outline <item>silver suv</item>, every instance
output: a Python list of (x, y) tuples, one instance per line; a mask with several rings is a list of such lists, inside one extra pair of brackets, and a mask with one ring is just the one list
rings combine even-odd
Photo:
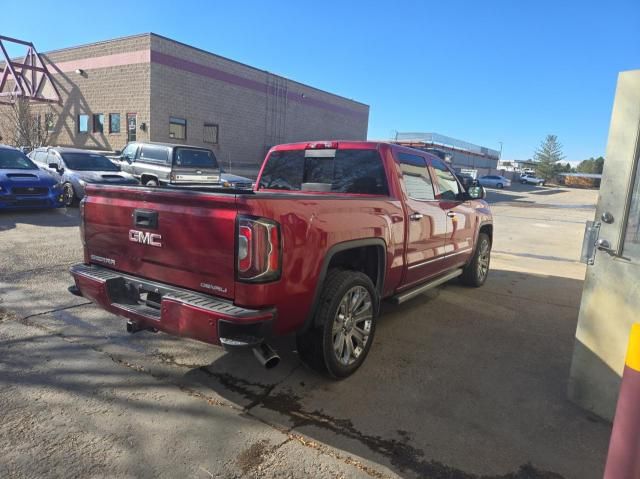
[(214, 153), (206, 148), (184, 145), (162, 143), (140, 142), (131, 142), (120, 153), (116, 152), (116, 160), (120, 162), (122, 170), (131, 174), (140, 180), (143, 185), (150, 186), (168, 185), (211, 184), (219, 185), (221, 181), (221, 171)]

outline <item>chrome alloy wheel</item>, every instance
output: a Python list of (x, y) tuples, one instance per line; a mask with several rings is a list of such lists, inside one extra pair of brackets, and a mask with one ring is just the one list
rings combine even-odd
[(335, 356), (340, 363), (346, 366), (353, 364), (363, 352), (368, 341), (371, 330), (373, 317), (372, 299), (368, 290), (362, 286), (354, 286), (345, 293), (338, 307), (334, 320), (332, 330), (332, 336)]
[(484, 240), (479, 246), (480, 249), (478, 259), (478, 267), (477, 272), (479, 281), (480, 279), (482, 282), (487, 275), (489, 270), (490, 256), (490, 247), (488, 241)]

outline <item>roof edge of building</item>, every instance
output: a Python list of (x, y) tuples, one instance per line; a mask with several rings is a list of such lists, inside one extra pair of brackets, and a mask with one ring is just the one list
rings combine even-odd
[(43, 55), (47, 55), (83, 48), (126, 40), (144, 37), (156, 37), (215, 57), (220, 58), (253, 70), (258, 71), (272, 75), (304, 87), (333, 96), (340, 99), (344, 100), (366, 107), (370, 110), (370, 105), (317, 87), (312, 86), (260, 68), (220, 55), (175, 39), (152, 32), (147, 32), (130, 35), (92, 42), (82, 44), (48, 51), (42, 52)]
[(62, 52), (104, 44), (112, 43), (114, 42), (154, 35), (150, 32), (145, 32), (147, 33), (142, 33), (130, 35), (92, 42), (82, 44), (69, 47), (60, 48), (58, 49), (41, 52), (41, 54), (46, 55)]

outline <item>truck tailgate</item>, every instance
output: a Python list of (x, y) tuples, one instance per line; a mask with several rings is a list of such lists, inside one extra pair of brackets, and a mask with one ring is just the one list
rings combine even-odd
[(135, 187), (89, 186), (83, 208), (84, 221), (85, 259), (90, 262), (129, 274), (232, 299), (234, 295), (234, 282), (236, 198), (235, 194), (219, 193), (206, 193)]

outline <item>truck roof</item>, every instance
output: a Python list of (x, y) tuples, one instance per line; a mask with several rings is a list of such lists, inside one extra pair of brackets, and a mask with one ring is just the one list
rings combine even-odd
[(438, 156), (431, 152), (411, 147), (400, 145), (389, 141), (351, 140), (319, 140), (317, 141), (312, 141), (281, 144), (272, 147), (270, 151), (281, 151), (307, 149), (377, 149), (381, 146), (388, 146), (391, 148), (409, 153), (419, 153), (424, 155), (428, 155), (438, 160)]

